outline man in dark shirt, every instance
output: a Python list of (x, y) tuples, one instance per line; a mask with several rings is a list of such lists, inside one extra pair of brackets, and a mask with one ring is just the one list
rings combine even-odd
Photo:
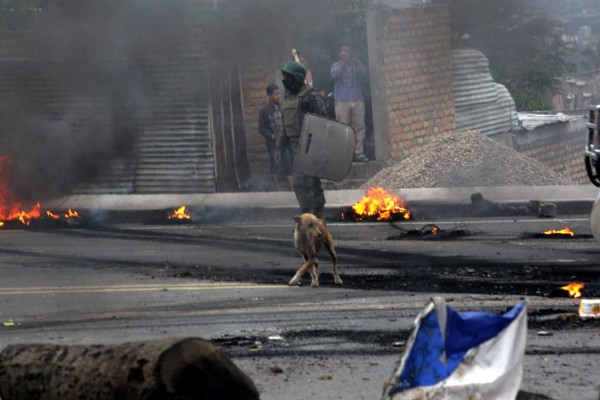
[(289, 148), (285, 148), (282, 153), (280, 165), (275, 155), (277, 138), (281, 135), (282, 123), (282, 117), (280, 109), (280, 104), (281, 96), (279, 88), (276, 84), (272, 83), (267, 86), (266, 91), (268, 101), (267, 105), (260, 110), (258, 122), (258, 129), (261, 135), (265, 137), (268, 152), (270, 161), (270, 169), (271, 179), (275, 190), (280, 190), (279, 180), (280, 166), (292, 188), (292, 169)]

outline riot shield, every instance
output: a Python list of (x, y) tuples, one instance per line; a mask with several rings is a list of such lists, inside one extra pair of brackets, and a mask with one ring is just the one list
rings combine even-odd
[(334, 181), (341, 181), (346, 178), (351, 169), (355, 147), (355, 133), (351, 127), (328, 118), (306, 113), (304, 118), (298, 150), (294, 159), (294, 169), (298, 172)]

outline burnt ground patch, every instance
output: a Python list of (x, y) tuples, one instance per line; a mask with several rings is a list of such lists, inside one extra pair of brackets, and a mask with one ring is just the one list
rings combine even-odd
[[(552, 297), (569, 297), (568, 292), (559, 288), (573, 281), (584, 282), (587, 286), (582, 290), (583, 298), (600, 297), (600, 281), (596, 270), (586, 265), (563, 265), (551, 264), (525, 265), (521, 263), (496, 263), (477, 260), (460, 259), (444, 260), (404, 255), (402, 266), (395, 262), (385, 262), (371, 263), (366, 269), (361, 262), (345, 260), (341, 257), (343, 287), (347, 289), (403, 291), (419, 293), (482, 293), (494, 295), (514, 295)], [(237, 280), (242, 280), (265, 284), (286, 284), (293, 274), (293, 270), (286, 271), (279, 268), (230, 269), (197, 267), (192, 269), (183, 267), (177, 270), (173, 275), (184, 277), (193, 277), (218, 281), (230, 281), (234, 275)], [(324, 261), (320, 266), (320, 286), (335, 286), (329, 263)], [(310, 286), (310, 276), (305, 276), (300, 284)]]
[[(406, 343), (412, 330), (356, 330), (334, 329), (301, 329), (299, 330), (287, 331), (279, 335), (256, 334), (241, 336), (226, 336), (209, 340), (212, 344), (216, 345), (229, 355), (235, 357), (265, 357), (299, 355), (326, 356), (340, 354), (379, 354), (384, 355), (399, 354), (405, 349)], [(590, 330), (597, 331), (600, 327), (600, 319), (581, 319), (578, 315), (561, 313), (557, 315), (540, 320), (535, 312), (528, 314), (528, 329), (535, 331), (563, 331)], [(561, 354), (598, 353), (600, 350), (595, 348), (561, 348), (545, 347), (526, 350), (526, 354)], [(340, 342), (345, 345), (337, 347), (329, 345), (324, 350), (322, 343)]]
[(600, 328), (600, 318), (582, 318), (575, 312), (571, 310), (561, 309), (543, 309), (541, 310), (530, 311), (528, 314), (528, 329), (542, 331), (569, 331), (581, 329), (586, 329), (598, 331)]
[[(405, 267), (394, 270), (385, 265), (376, 265), (372, 267), (378, 270), (387, 269), (386, 273), (342, 273), (343, 285), (344, 289), (404, 291), (419, 293), (483, 293), (491, 295), (512, 295), (554, 297), (569, 297), (567, 292), (559, 288), (572, 281), (574, 276), (578, 278), (574, 280), (586, 282), (590, 288), (582, 291), (585, 299), (600, 296), (599, 285), (593, 281), (598, 279), (596, 274), (572, 269), (565, 271), (561, 266), (540, 268), (539, 272), (545, 274), (546, 279), (534, 276), (525, 276), (515, 271), (522, 268), (521, 264), (517, 266), (504, 265), (500, 268), (506, 270), (501, 273), (491, 266), (485, 267), (480, 264), (471, 266), (466, 262), (461, 270), (471, 271), (463, 274), (458, 269), (423, 266), (417, 271)], [(172, 275), (176, 277), (207, 279), (215, 281), (225, 281), (240, 280), (263, 284), (286, 284), (293, 274), (292, 270), (288, 272), (267, 268), (247, 270), (239, 269), (231, 270), (197, 267), (193, 269), (179, 267)], [(333, 276), (330, 272), (320, 272), (320, 285), (326, 287), (335, 287)], [(310, 277), (305, 276), (300, 285), (310, 286)], [(322, 271), (328, 266), (321, 266)]]
[(585, 239), (593, 239), (593, 235), (589, 234), (576, 234), (572, 235), (561, 233), (546, 234), (542, 233), (524, 232), (519, 238), (526, 239), (553, 240), (562, 240)]
[[(596, 265), (588, 263), (563, 263), (531, 259), (526, 262), (506, 262), (457, 256), (443, 257), (419, 253), (373, 249), (367, 249), (338, 245), (337, 248), (344, 288), (363, 290), (396, 290), (420, 293), (481, 293), (497, 295), (520, 295), (550, 297), (568, 297), (567, 292), (559, 288), (572, 282), (583, 282), (586, 286), (583, 291), (583, 297), (600, 297), (600, 276)], [(270, 254), (285, 255), (296, 261), (290, 269), (279, 264), (266, 265), (263, 261), (258, 265), (245, 262), (234, 268), (220, 265), (191, 265), (170, 263), (168, 271), (158, 272), (178, 277), (205, 279), (216, 281), (240, 281), (264, 284), (286, 284), (301, 263), (301, 259), (289, 242), (274, 239), (217, 237), (211, 234), (206, 235), (195, 231), (193, 237), (186, 233), (170, 233), (134, 230), (97, 226), (92, 229), (60, 230), (62, 235), (92, 235), (96, 237), (120, 237), (151, 241), (169, 242), (193, 246), (199, 243), (209, 245), (216, 251), (226, 251), (231, 248), (242, 249), (247, 252), (268, 259)], [(320, 282), (321, 286), (334, 286), (329, 259), (325, 256), (320, 266), (321, 275)], [(308, 285), (310, 280), (307, 274), (301, 284)], [(590, 251), (588, 256), (596, 258), (597, 252)], [(476, 247), (478, 241), (467, 239)]]
[[(388, 354), (401, 351), (410, 334), (410, 330), (396, 330), (392, 331), (378, 330), (311, 329), (288, 331), (279, 335), (262, 335), (228, 336), (210, 340), (215, 345), (221, 348), (228, 354), (236, 357), (255, 356), (310, 355), (316, 355), (320, 356), (338, 354)], [(345, 344), (343, 348), (336, 349), (332, 346), (325, 350), (319, 346), (322, 342), (338, 341)], [(277, 340), (273, 340), (273, 336), (277, 336)]]

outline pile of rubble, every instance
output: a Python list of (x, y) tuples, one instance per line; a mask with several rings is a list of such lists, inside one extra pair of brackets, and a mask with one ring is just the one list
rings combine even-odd
[(441, 136), (415, 154), (380, 171), (361, 186), (365, 188), (378, 186), (400, 188), (457, 187), (523, 186), (575, 185), (572, 180), (550, 169), (539, 162), (493, 140), (478, 132), (472, 131), (464, 131)]

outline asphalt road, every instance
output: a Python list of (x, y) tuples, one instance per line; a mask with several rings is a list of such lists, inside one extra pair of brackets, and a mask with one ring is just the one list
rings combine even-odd
[[(557, 399), (599, 399), (600, 387), (595, 371), (600, 367), (600, 321), (580, 320), (576, 314), (579, 301), (565, 297), (559, 287), (574, 280), (588, 283), (586, 295), (593, 295), (599, 282), (600, 246), (591, 239), (586, 215), (572, 215), (565, 219), (509, 218), (471, 219), (461, 218), (395, 223), (327, 223), (336, 241), (344, 286), (334, 286), (326, 254), (321, 257), (321, 288), (310, 288), (308, 275), (300, 288), (285, 285), (301, 262), (291, 243), (291, 220), (275, 217), (269, 219), (183, 224), (163, 222), (99, 225), (83, 228), (0, 231), (0, 348), (12, 343), (45, 342), (74, 344), (113, 343), (171, 336), (201, 336), (218, 345), (257, 382), (262, 399), (379, 399), (384, 381), (391, 375), (415, 316), (433, 295), (444, 296), (453, 308), (502, 311), (521, 300), (528, 301), (529, 329), (522, 389)], [(541, 238), (541, 231), (568, 227), (576, 233), (571, 239)], [(429, 234), (432, 223), (440, 229), (438, 237)]]

